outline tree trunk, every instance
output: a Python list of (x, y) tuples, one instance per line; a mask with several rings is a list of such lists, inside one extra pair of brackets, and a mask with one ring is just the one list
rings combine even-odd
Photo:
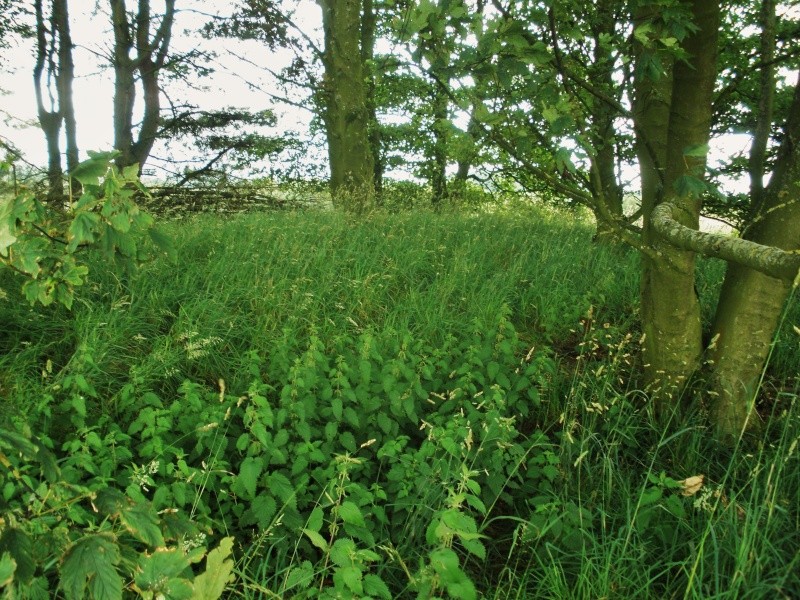
[(133, 108), (136, 94), (135, 81), (135, 62), (131, 57), (133, 43), (125, 4), (125, 0), (110, 0), (114, 38), (113, 61), (115, 76), (113, 107), (114, 145), (115, 149), (121, 153), (116, 162), (121, 168), (136, 163), (133, 154)]
[[(592, 120), (591, 139), (595, 154), (592, 158), (592, 194), (596, 202), (605, 203), (607, 214), (620, 218), (623, 214), (622, 191), (617, 179), (616, 168), (616, 132), (613, 124), (618, 112), (607, 103), (596, 98), (592, 98)], [(595, 4), (595, 22), (592, 28), (594, 43), (594, 51), (593, 62), (589, 69), (589, 76), (594, 85), (610, 97), (614, 96), (615, 85), (613, 79), (613, 56), (609, 48), (605, 47), (601, 41), (604, 36), (614, 35), (616, 19), (614, 9), (617, 3), (610, 0), (601, 0)], [(612, 228), (602, 220), (598, 220), (597, 231), (595, 239), (600, 242), (613, 241)]]
[(449, 99), (436, 80), (433, 85), (432, 110), (433, 122), (431, 127), (433, 139), (431, 173), (432, 203), (435, 207), (439, 207), (446, 201), (448, 193), (447, 188), (447, 176), (446, 172), (448, 160), (447, 141), (447, 129), (449, 125), (448, 112)]
[[(175, 0), (165, 0), (165, 12), (158, 28), (151, 39), (150, 28), (152, 19), (149, 0), (140, 0), (134, 23), (129, 21), (125, 0), (110, 0), (114, 38), (113, 58), (115, 74), (114, 117), (114, 147), (121, 153), (116, 162), (120, 169), (138, 163), (140, 175), (157, 138), (160, 115), (160, 93), (159, 76), (168, 55), (175, 10)], [(143, 95), (143, 117), (138, 133), (134, 137), (133, 112), (136, 95), (136, 78), (137, 72), (142, 83)], [(135, 57), (130, 58), (135, 47)]]
[[(729, 263), (714, 322), (715, 342), (711, 350), (712, 370), (712, 389), (715, 393), (714, 422), (719, 435), (724, 438), (735, 439), (749, 427), (758, 429), (757, 417), (753, 413), (755, 398), (760, 378), (791, 284), (789, 278), (777, 279), (735, 263)], [(787, 250), (797, 250), (800, 246), (800, 146), (800, 79), (797, 85), (776, 164), (769, 184), (758, 197), (760, 210), (754, 217), (754, 224), (742, 235), (745, 239)]]
[[(59, 37), (59, 49), (58, 53), (59, 65), (58, 75), (56, 79), (60, 110), (63, 116), (66, 139), (66, 161), (68, 173), (76, 168), (79, 162), (79, 151), (77, 143), (77, 130), (72, 88), (74, 77), (74, 64), (72, 56), (72, 47), (67, 0), (53, 0), (53, 21)], [(79, 192), (80, 184), (76, 181), (72, 181), (73, 192)]]
[(375, 167), (369, 133), (370, 118), (367, 103), (367, 88), (360, 44), (362, 28), (361, 17), (362, 0), (318, 0), (322, 10), (324, 38), (324, 96), (325, 100), (324, 115), (328, 145), (331, 176), (330, 186), (334, 205), (358, 213), (368, 210), (374, 201), (374, 187)]
[(377, 111), (375, 95), (375, 76), (376, 67), (374, 63), (375, 32), (377, 19), (375, 6), (373, 0), (363, 0), (363, 13), (361, 33), (361, 49), (362, 63), (366, 71), (366, 107), (369, 121), (368, 136), (374, 164), (373, 180), (376, 202), (379, 202), (383, 187), (384, 162), (381, 147), (381, 136), (380, 125), (377, 118)]
[[(48, 28), (45, 22), (42, 0), (35, 0), (34, 4), (36, 23), (36, 31), (37, 51), (33, 74), (39, 122), (45, 136), (48, 156), (48, 201), (53, 207), (62, 203), (64, 194), (63, 177), (60, 149), (60, 133), (63, 117), (60, 103), (56, 106), (57, 101), (53, 98), (51, 89), (43, 81), (43, 76), (46, 68), (48, 82), (54, 77), (58, 78), (58, 71), (51, 58), (58, 41), (57, 35), (53, 28)], [(45, 106), (45, 87), (50, 100), (50, 107)], [(48, 43), (48, 31), (50, 35), (50, 43)], [(51, 23), (55, 20), (51, 17)]]
[[(702, 350), (702, 334), (699, 302), (694, 290), (695, 253), (672, 246), (652, 230), (652, 196), (646, 205), (643, 201), (645, 238), (655, 251), (656, 258), (644, 257), (642, 288), (642, 319), (645, 336), (645, 379), (658, 408), (662, 411), (681, 394), (688, 379), (699, 368)], [(705, 145), (709, 138), (713, 87), (715, 82), (719, 9), (718, 1), (691, 0), (687, 3), (691, 9), (698, 30), (687, 37), (682, 45), (690, 57), (687, 62), (679, 61), (674, 65), (667, 140), (662, 199), (678, 207), (678, 222), (693, 229), (698, 229), (700, 199), (690, 194), (676, 192), (676, 185), (682, 177), (702, 178), (705, 168), (705, 156), (687, 156), (684, 151), (689, 147)], [(658, 137), (659, 132), (653, 130), (657, 123), (644, 121), (641, 125), (643, 129)], [(642, 175), (644, 185), (645, 171)]]

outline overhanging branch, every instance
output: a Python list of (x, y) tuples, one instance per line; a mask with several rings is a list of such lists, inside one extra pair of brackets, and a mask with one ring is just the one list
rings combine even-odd
[(793, 282), (800, 271), (800, 251), (786, 251), (770, 246), (766, 246), (747, 240), (715, 233), (703, 232), (684, 226), (675, 219), (680, 209), (672, 203), (666, 202), (658, 205), (651, 213), (651, 226), (656, 233), (678, 248), (693, 251), (706, 256), (736, 263), (775, 278), (789, 282)]

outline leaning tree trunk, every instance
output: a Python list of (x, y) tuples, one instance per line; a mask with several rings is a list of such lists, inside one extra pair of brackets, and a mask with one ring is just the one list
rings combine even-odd
[[(712, 388), (716, 395), (713, 415), (715, 425), (721, 437), (734, 439), (749, 427), (757, 429), (758, 424), (753, 409), (760, 378), (791, 284), (788, 279), (777, 279), (735, 263), (729, 263), (714, 322), (715, 341), (711, 349), (712, 369)], [(777, 161), (769, 184), (760, 195), (759, 210), (743, 238), (787, 250), (798, 250), (800, 244), (800, 79), (795, 89), (794, 97)]]
[(334, 205), (358, 213), (368, 210), (374, 200), (374, 159), (369, 134), (370, 117), (367, 102), (367, 88), (360, 44), (361, 38), (361, 0), (318, 0), (322, 10), (324, 38), (324, 116), (328, 145), (331, 176), (330, 186)]

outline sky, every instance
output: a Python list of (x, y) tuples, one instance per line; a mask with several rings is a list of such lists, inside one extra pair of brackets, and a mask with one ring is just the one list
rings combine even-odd
[[(292, 59), (288, 52), (273, 53), (256, 41), (206, 40), (195, 34), (187, 34), (186, 30), (202, 26), (209, 19), (205, 16), (210, 10), (225, 14), (233, 3), (226, 0), (220, 1), (178, 0), (177, 5), (180, 11), (176, 17), (171, 48), (178, 52), (197, 47), (216, 51), (215, 74), (201, 83), (203, 88), (193, 89), (168, 83), (167, 93), (177, 101), (188, 101), (209, 110), (232, 106), (256, 110), (275, 109), (279, 116), (279, 128), (275, 133), (290, 129), (306, 136), (309, 114), (286, 105), (278, 106), (264, 90), (270, 90), (273, 85), (259, 65), (266, 65), (278, 71)], [(78, 134), (78, 144), (83, 159), (87, 150), (110, 150), (113, 142), (112, 115), (113, 69), (101, 66), (104, 62), (97, 54), (110, 54), (111, 33), (107, 15), (94, 13), (97, 0), (70, 0), (71, 35), (76, 46), (74, 50), (75, 76), (73, 88)], [(32, 39), (8, 51), (8, 65), (4, 65), (0, 82), (0, 136), (22, 151), (27, 160), (35, 164), (46, 164), (46, 149), (44, 136), (38, 124), (32, 73), (35, 58)], [(319, 8), (310, 0), (302, 0), (297, 4), (296, 20), (311, 31), (318, 27), (320, 19)], [(163, 1), (152, 0), (153, 11), (163, 11)], [(228, 50), (246, 58), (252, 65), (236, 59)], [(153, 152), (154, 156), (164, 155), (164, 148), (157, 146)], [(323, 162), (325, 157), (318, 153), (308, 158)]]

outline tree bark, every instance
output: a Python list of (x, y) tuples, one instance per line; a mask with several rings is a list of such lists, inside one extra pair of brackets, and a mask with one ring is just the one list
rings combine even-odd
[[(62, 202), (64, 193), (63, 180), (63, 174), (60, 149), (60, 132), (63, 119), (62, 107), (52, 95), (51, 88), (42, 80), (46, 70), (48, 83), (53, 77), (58, 77), (58, 69), (52, 59), (55, 47), (58, 43), (57, 34), (52, 28), (48, 28), (45, 20), (42, 0), (35, 0), (34, 5), (36, 24), (36, 59), (33, 71), (33, 75), (38, 116), (39, 122), (45, 136), (48, 158), (48, 202), (55, 206)], [(45, 104), (45, 89), (49, 97), (49, 109)], [(48, 30), (50, 34), (50, 41), (48, 44)]]
[(373, 180), (376, 202), (380, 202), (383, 186), (384, 162), (381, 147), (381, 134), (380, 125), (377, 118), (377, 109), (375, 95), (375, 84), (376, 66), (374, 62), (374, 50), (377, 19), (376, 10), (373, 0), (363, 0), (363, 14), (361, 32), (361, 55), (366, 74), (366, 107), (369, 122), (368, 131), (368, 136), (374, 164), (373, 175)]
[[(110, 0), (114, 38), (113, 59), (115, 74), (114, 115), (114, 147), (121, 153), (116, 162), (120, 169), (138, 163), (140, 175), (157, 137), (160, 115), (160, 93), (159, 76), (168, 56), (175, 11), (175, 0), (165, 0), (165, 11), (159, 26), (152, 37), (150, 33), (152, 18), (149, 0), (139, 0), (134, 23), (130, 22), (124, 0)], [(136, 98), (136, 73), (142, 82), (143, 98), (143, 117), (137, 135), (134, 137), (133, 109)], [(131, 57), (135, 47), (135, 57)]]
[[(591, 139), (595, 154), (592, 158), (592, 194), (596, 202), (604, 203), (609, 214), (615, 217), (623, 217), (622, 191), (617, 179), (616, 168), (616, 136), (614, 121), (617, 115), (616, 109), (598, 98), (592, 96)], [(616, 87), (613, 80), (613, 57), (609, 49), (604, 47), (602, 40), (604, 36), (614, 35), (616, 19), (613, 10), (618, 3), (608, 0), (601, 0), (595, 3), (595, 21), (592, 28), (594, 43), (593, 63), (589, 67), (588, 74), (592, 83), (609, 97), (613, 97), (613, 91)], [(613, 229), (602, 220), (598, 219), (596, 240), (602, 242), (614, 240)]]
[[(694, 290), (695, 252), (677, 248), (659, 236), (653, 228), (652, 196), (646, 205), (643, 201), (645, 238), (655, 252), (655, 258), (645, 256), (642, 286), (642, 318), (644, 334), (645, 370), (646, 384), (661, 412), (681, 394), (689, 378), (699, 367), (702, 353), (702, 334), (699, 302)], [(682, 45), (691, 58), (686, 62), (681, 61), (674, 64), (662, 197), (654, 200), (671, 202), (677, 209), (677, 220), (686, 227), (697, 229), (699, 224), (700, 199), (689, 195), (680, 195), (674, 190), (679, 178), (686, 176), (702, 178), (705, 168), (705, 157), (685, 156), (685, 148), (708, 143), (710, 133), (712, 96), (716, 73), (717, 39), (720, 15), (718, 1), (691, 0), (686, 3), (691, 10), (698, 30), (687, 37)], [(659, 132), (653, 130), (654, 123), (645, 122), (648, 132), (657, 136)]]
[[(63, 116), (66, 140), (66, 162), (68, 172), (72, 172), (77, 166), (79, 162), (79, 151), (77, 143), (77, 129), (73, 97), (74, 64), (72, 56), (72, 43), (67, 0), (53, 0), (53, 22), (59, 37), (59, 49), (58, 54), (59, 64), (58, 75), (56, 79), (60, 109)], [(81, 185), (76, 181), (72, 181), (73, 192), (77, 192)]]
[(374, 201), (375, 162), (370, 141), (365, 72), (360, 44), (362, 32), (362, 0), (318, 0), (322, 9), (324, 40), (324, 119), (327, 137), (331, 175), (330, 187), (334, 205), (358, 213), (368, 210)]
[(759, 382), (777, 326), (794, 278), (798, 277), (800, 238), (800, 79), (794, 95), (777, 160), (769, 184), (764, 190), (759, 203), (761, 210), (743, 236), (747, 240), (794, 252), (787, 255), (793, 259), (784, 269), (766, 274), (740, 262), (729, 262), (712, 330), (716, 340), (710, 352), (713, 370), (711, 383), (715, 398), (713, 416), (719, 436), (729, 439), (739, 437), (747, 428), (758, 429), (759, 424), (753, 410)]

